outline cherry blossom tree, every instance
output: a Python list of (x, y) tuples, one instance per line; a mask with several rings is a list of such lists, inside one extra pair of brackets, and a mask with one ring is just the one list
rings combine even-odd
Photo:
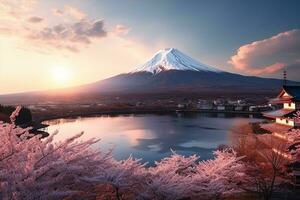
[(222, 151), (215, 151), (215, 159), (198, 162), (199, 157), (195, 155), (187, 157), (179, 155), (174, 152), (170, 157), (164, 158), (161, 162), (156, 162), (155, 166), (149, 169), (152, 176), (150, 184), (148, 186), (148, 194), (152, 195), (150, 199), (182, 199), (188, 197), (198, 199), (204, 199), (205, 198), (210, 199), (214, 198), (217, 199), (223, 196), (229, 195), (241, 192), (241, 190), (238, 186), (239, 184), (244, 178), (246, 176), (244, 163), (241, 161), (242, 157), (238, 157), (236, 153), (233, 149), (226, 149)]
[(151, 175), (151, 180), (147, 184), (147, 190), (141, 194), (142, 197), (148, 199), (181, 199), (190, 196), (191, 192), (191, 188), (190, 188), (192, 181), (192, 177), (196, 171), (197, 161), (199, 157), (195, 155), (187, 157), (178, 154), (174, 151), (172, 151), (172, 156), (164, 158), (160, 162), (155, 162), (155, 166), (150, 168), (148, 170)]
[(291, 162), (300, 162), (300, 129), (292, 129), (286, 133), (286, 136), (289, 142), (288, 147), (289, 152), (292, 157)]
[[(140, 159), (129, 158), (121, 161), (113, 160), (111, 151), (104, 153), (93, 148), (90, 146), (100, 141), (95, 139), (84, 141), (78, 141), (83, 133), (78, 134), (62, 142), (54, 142), (53, 139), (57, 132), (46, 138), (42, 139), (40, 135), (29, 134), (30, 128), (21, 128), (15, 125), (15, 120), (18, 114), (20, 107), (10, 116), (11, 123), (0, 122), (0, 199), (6, 200), (11, 199), (17, 200), (60, 199), (81, 194), (86, 188), (95, 187), (100, 184), (109, 185), (115, 190), (110, 195), (118, 200), (125, 199), (161, 200), (191, 198), (219, 198), (223, 196), (240, 192), (238, 186), (245, 177), (245, 165), (233, 149), (225, 149), (221, 151), (214, 151), (215, 159), (199, 162), (199, 157), (195, 155), (185, 157), (172, 151), (172, 155), (161, 160), (152, 167), (146, 167), (146, 163), (142, 163)], [(93, 194), (97, 191), (88, 191)]]
[(80, 185), (80, 177), (85, 176), (89, 177), (93, 176), (103, 169), (110, 167), (111, 154), (103, 154), (97, 151), (91, 150), (90, 146), (99, 140), (92, 139), (82, 142), (76, 141), (83, 133), (78, 134), (62, 142), (54, 143), (53, 138), (56, 133), (42, 141), (39, 135), (33, 135), (29, 133), (29, 128), (25, 129), (17, 127), (14, 123), (20, 107), (19, 107), (11, 114), (11, 124), (0, 122), (0, 199), (55, 199), (69, 195), (77, 192), (81, 189), (75, 187)]
[(139, 195), (141, 191), (145, 190), (146, 184), (149, 180), (149, 175), (146, 170), (145, 164), (141, 164), (140, 159), (135, 159), (130, 156), (128, 159), (120, 161), (111, 160), (111, 166), (103, 170), (99, 174), (92, 177), (85, 177), (81, 179), (98, 184), (107, 184), (113, 187), (115, 195), (115, 198), (119, 200), (123, 199), (127, 199), (131, 197), (135, 197)]
[(296, 123), (300, 123), (300, 111), (296, 111), (296, 113), (294, 115), (294, 119)]
[(246, 169), (245, 164), (240, 160), (244, 157), (238, 157), (236, 152), (232, 149), (226, 149), (222, 151), (214, 151), (215, 159), (211, 160), (202, 161), (197, 165), (196, 169), (196, 173), (193, 177), (192, 186), (192, 190), (195, 196), (199, 198), (205, 196), (209, 199), (218, 199), (223, 196), (229, 195), (241, 192), (239, 185), (246, 177), (245, 170)]

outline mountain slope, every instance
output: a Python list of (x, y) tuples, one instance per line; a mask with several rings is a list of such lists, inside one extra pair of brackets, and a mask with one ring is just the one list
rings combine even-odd
[(168, 48), (159, 51), (147, 62), (128, 73), (118, 75), (98, 82), (80, 87), (80, 91), (86, 93), (97, 93), (101, 94), (106, 93), (157, 93), (180, 92), (202, 93), (204, 92), (233, 93), (244, 92), (242, 93), (269, 92), (279, 90), (282, 84), (282, 80), (239, 75), (223, 71), (218, 69), (201, 63), (193, 59), (176, 49), (172, 48)]
[(81, 92), (104, 93), (153, 93), (160, 92), (158, 93), (167, 92), (195, 92), (199, 93), (204, 92), (217, 92), (232, 93), (236, 92), (251, 93), (267, 91), (266, 92), (277, 90), (282, 86), (282, 81), (277, 79), (268, 79), (256, 77), (245, 76), (224, 72), (219, 73), (209, 72), (196, 72), (188, 70), (184, 71), (176, 70), (168, 70), (155, 75), (149, 72), (139, 72), (127, 74), (123, 74), (92, 84), (81, 87)]

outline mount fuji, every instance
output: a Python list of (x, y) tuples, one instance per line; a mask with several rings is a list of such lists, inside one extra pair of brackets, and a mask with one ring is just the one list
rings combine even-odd
[(252, 76), (245, 76), (238, 74), (230, 73), (201, 63), (186, 55), (177, 49), (173, 48), (168, 48), (159, 51), (148, 61), (144, 64), (139, 66), (131, 71), (127, 73), (122, 74), (87, 85), (75, 89), (84, 93), (95, 93), (99, 94), (116, 93), (128, 94), (153, 93), (171, 93), (175, 92), (192, 93), (232, 93), (249, 93), (249, 94), (274, 92), (274, 91), (279, 90), (282, 84), (282, 80), (276, 79), (263, 78)]
[(168, 49), (161, 50), (156, 53), (151, 60), (133, 70), (131, 73), (144, 72), (149, 72), (153, 74), (157, 74), (161, 72), (172, 70), (190, 71), (194, 71), (198, 72), (202, 71), (209, 72), (221, 72), (221, 71), (217, 69), (201, 63), (188, 56), (184, 54), (178, 50), (173, 48), (166, 48)]

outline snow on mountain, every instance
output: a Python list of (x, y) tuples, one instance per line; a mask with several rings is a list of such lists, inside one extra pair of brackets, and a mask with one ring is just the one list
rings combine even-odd
[(186, 55), (180, 51), (174, 48), (167, 48), (157, 52), (153, 57), (153, 58), (144, 64), (138, 67), (129, 73), (144, 72), (149, 72), (153, 74), (157, 74), (163, 71), (173, 70), (192, 71), (197, 71), (218, 72), (223, 72), (220, 70), (215, 68), (201, 63)]

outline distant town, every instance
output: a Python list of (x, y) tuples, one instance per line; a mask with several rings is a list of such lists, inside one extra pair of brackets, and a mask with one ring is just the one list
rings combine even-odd
[(47, 101), (39, 103), (29, 104), (23, 104), (23, 106), (31, 110), (34, 119), (39, 121), (49, 119), (63, 117), (67, 117), (102, 114), (125, 114), (129, 113), (170, 112), (190, 111), (197, 112), (209, 112), (253, 114), (258, 114), (265, 111), (275, 110), (279, 108), (277, 105), (272, 105), (268, 103), (267, 99), (264, 101), (254, 101), (250, 98), (245, 98), (241, 99), (237, 98), (233, 99), (228, 97), (211, 99), (191, 98), (162, 98), (154, 100), (145, 98), (141, 99), (130, 99), (116, 96), (114, 97), (99, 100), (82, 102), (65, 102)]

